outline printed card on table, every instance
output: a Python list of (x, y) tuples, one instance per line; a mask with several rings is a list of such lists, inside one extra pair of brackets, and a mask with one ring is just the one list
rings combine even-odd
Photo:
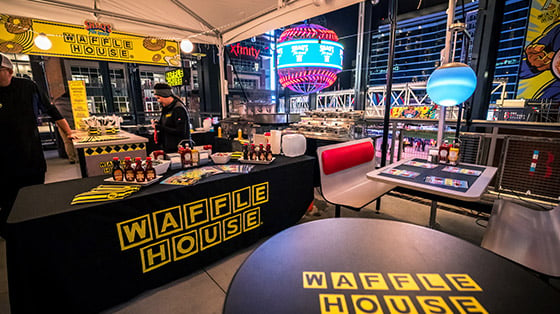
[(439, 185), (443, 185), (452, 187), (457, 188), (461, 188), (468, 189), (468, 183), (467, 181), (448, 178), (445, 178), (433, 176), (428, 176), (425, 178), (425, 182), (430, 184)]
[(396, 176), (408, 178), (414, 178), (421, 174), (416, 172), (401, 169), (397, 169), (391, 168), (393, 169), (388, 169), (382, 172), (384, 173)]
[(435, 164), (423, 162), (420, 162), (412, 160), (409, 161), (404, 164), (406, 165), (424, 168), (428, 169), (432, 169), (437, 167), (439, 165)]
[(453, 173), (467, 174), (466, 175), (480, 176), (482, 172), (477, 170), (461, 168), (457, 167), (447, 166), (442, 169), (442, 171)]

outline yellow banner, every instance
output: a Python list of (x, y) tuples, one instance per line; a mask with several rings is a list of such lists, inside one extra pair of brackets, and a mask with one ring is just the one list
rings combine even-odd
[(74, 122), (76, 129), (86, 130), (87, 128), (85, 124), (82, 119), (89, 117), (89, 112), (87, 104), (87, 97), (85, 85), (85, 81), (79, 80), (77, 81), (68, 81), (69, 92), (71, 101), (74, 120)]
[(523, 54), (519, 74), (519, 78), (517, 98), (532, 99), (551, 99), (556, 101), (560, 101), (560, 52), (560, 40), (558, 36), (560, 33), (560, 0), (533, 0), (531, 6), (529, 19)]
[[(35, 55), (78, 58), (83, 59), (139, 63), (172, 66), (177, 67), (181, 65), (180, 58), (179, 44), (175, 41), (136, 35), (113, 31), (111, 25), (89, 21), (85, 21), (83, 25), (75, 25), (0, 14), (0, 52), (9, 53), (21, 53)], [(48, 50), (41, 50), (34, 43), (34, 39), (41, 33), (45, 33), (52, 43), (52, 48)]]

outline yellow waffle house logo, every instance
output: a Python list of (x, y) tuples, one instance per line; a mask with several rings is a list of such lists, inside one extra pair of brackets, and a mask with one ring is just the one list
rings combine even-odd
[(302, 276), (302, 283), (303, 289), (312, 289), (318, 292), (319, 305), (321, 314), (364, 313), (373, 313), (377, 314), (388, 313), (414, 314), (421, 313), (470, 313), (487, 314), (488, 312), (476, 298), (468, 294), (482, 293), (482, 289), (469, 274), (457, 273), (448, 273), (444, 274), (432, 273), (401, 273), (343, 272), (325, 272), (303, 271)]
[(269, 198), (269, 183), (265, 182), (226, 193), (160, 210), (128, 220), (120, 222), (116, 224), (121, 251), (137, 248), (140, 254), (140, 259), (143, 274), (170, 263), (181, 260), (229, 240), (261, 225), (260, 206), (268, 202)]

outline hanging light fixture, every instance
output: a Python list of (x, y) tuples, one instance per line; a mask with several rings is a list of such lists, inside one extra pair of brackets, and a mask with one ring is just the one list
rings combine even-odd
[(186, 53), (190, 53), (193, 51), (194, 47), (193, 43), (188, 39), (183, 39), (180, 44), (180, 47), (182, 51)]
[(451, 62), (438, 67), (430, 76), (427, 83), (427, 93), (431, 100), (437, 104), (443, 106), (455, 106), (467, 100), (473, 93), (476, 87), (477, 80), (475, 72), (467, 64), (456, 62)]
[(35, 45), (40, 49), (43, 50), (48, 50), (52, 48), (52, 43), (50, 39), (44, 33), (40, 33), (34, 40)]

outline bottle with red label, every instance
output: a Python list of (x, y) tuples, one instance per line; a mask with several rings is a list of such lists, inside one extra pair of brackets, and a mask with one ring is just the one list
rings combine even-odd
[(131, 157), (125, 157), (125, 167), (124, 171), (125, 175), (125, 180), (128, 181), (135, 181), (135, 174), (132, 165)]
[(142, 166), (142, 162), (141, 157), (136, 157), (135, 162), (134, 172), (135, 174), (135, 178), (137, 182), (144, 182), (146, 178), (145, 175), (145, 171), (143, 167)]
[(114, 157), (112, 162), (113, 164), (112, 176), (114, 181), (123, 181), (124, 179), (124, 172), (120, 165), (119, 157)]
[(259, 144), (258, 160), (262, 160), (260, 161), (266, 160), (266, 153), (264, 149), (264, 145), (263, 144)]
[(442, 163), (447, 163), (448, 159), (450, 146), (446, 140), (444, 143), (440, 145), (439, 150), (439, 162)]
[(155, 179), (156, 179), (157, 176), (155, 168), (153, 166), (151, 157), (147, 157), (146, 159), (145, 176), (147, 181), (151, 181)]
[(272, 161), (273, 157), (273, 155), (271, 149), (271, 144), (266, 144), (266, 160), (268, 161)]

